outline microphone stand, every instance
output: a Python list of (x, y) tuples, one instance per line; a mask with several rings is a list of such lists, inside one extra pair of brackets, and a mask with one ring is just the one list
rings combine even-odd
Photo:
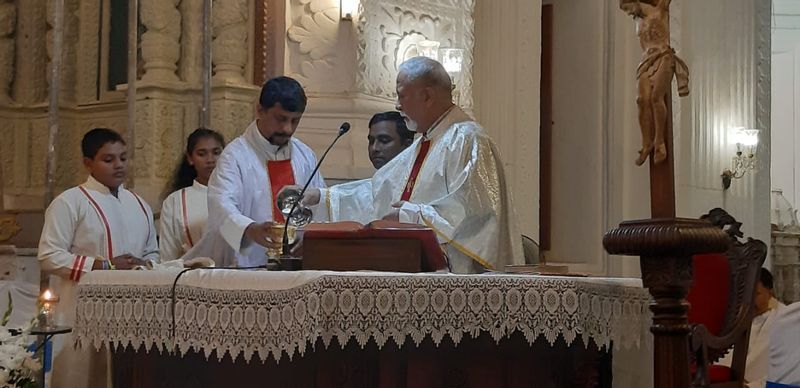
[(319, 169), (325, 157), (338, 140), (342, 136), (350, 130), (350, 123), (346, 122), (341, 125), (338, 134), (322, 155), (301, 191), (296, 202), (294, 202), (286, 218), (282, 238), (282, 244), (281, 257), (285, 258), (289, 257), (289, 251), (288, 228), (290, 222), (296, 208), (298, 206), (313, 178)]

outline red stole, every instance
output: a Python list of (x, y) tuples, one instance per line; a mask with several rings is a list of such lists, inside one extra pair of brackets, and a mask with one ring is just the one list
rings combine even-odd
[(295, 179), (294, 174), (290, 158), (285, 160), (277, 161), (267, 161), (267, 169), (271, 188), (273, 213), (273, 221), (278, 222), (284, 222), (285, 220), (279, 208), (278, 208), (276, 199), (279, 191), (284, 187), (288, 185), (295, 185)]
[(420, 145), (420, 149), (417, 155), (415, 160), (410, 174), (401, 197), (401, 201), (409, 201), (410, 198), (416, 183), (417, 177), (421, 169), (423, 163), (426, 158), (428, 152), (430, 148), (431, 141), (426, 139), (421, 141)]

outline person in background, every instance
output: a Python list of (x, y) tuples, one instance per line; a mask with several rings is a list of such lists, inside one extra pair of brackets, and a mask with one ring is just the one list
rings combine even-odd
[[(761, 388), (765, 387), (769, 366), (770, 332), (776, 321), (780, 311), (784, 306), (775, 298), (772, 273), (765, 268), (761, 268), (756, 286), (754, 301), (754, 317), (752, 322), (745, 368), (745, 381), (748, 388)], [(719, 364), (731, 366), (733, 353), (731, 350)]]
[(375, 169), (379, 169), (394, 158), (400, 153), (409, 147), (413, 142), (415, 133), (407, 129), (405, 120), (399, 112), (395, 111), (389, 111), (374, 115), (369, 122), (369, 132), (368, 136), (369, 148), (369, 157)]
[(178, 259), (199, 241), (202, 236), (208, 218), (207, 187), (211, 174), (224, 147), (224, 139), (222, 135), (214, 130), (199, 128), (192, 132), (188, 137), (186, 151), (169, 186), (169, 193), (162, 205), (160, 221), (160, 238), (159, 242), (160, 256), (162, 262)]

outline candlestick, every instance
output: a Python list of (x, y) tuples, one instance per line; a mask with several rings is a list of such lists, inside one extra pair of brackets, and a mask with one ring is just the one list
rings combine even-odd
[(40, 309), (38, 318), (40, 327), (45, 328), (54, 327), (55, 323), (53, 318), (53, 314), (55, 307), (59, 300), (59, 297), (52, 292), (47, 288), (39, 298), (40, 305)]

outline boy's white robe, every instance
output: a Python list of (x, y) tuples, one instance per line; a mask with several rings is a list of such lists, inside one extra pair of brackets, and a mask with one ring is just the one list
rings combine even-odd
[[(50, 274), (50, 287), (60, 299), (55, 309), (55, 318), (58, 325), (73, 326), (75, 321), (76, 284), (84, 273), (91, 271), (95, 260), (104, 260), (126, 254), (147, 260), (158, 261), (158, 249), (152, 211), (145, 201), (121, 186), (116, 197), (106, 187), (90, 176), (83, 185), (69, 189), (55, 198), (46, 211), (44, 225), (38, 249), (38, 256), (42, 271)], [(90, 371), (90, 358), (97, 356), (93, 349), (74, 349), (72, 335), (57, 336), (54, 340), (52, 387), (76, 388), (105, 386), (105, 372), (104, 357), (100, 357), (99, 363), (93, 362)]]

